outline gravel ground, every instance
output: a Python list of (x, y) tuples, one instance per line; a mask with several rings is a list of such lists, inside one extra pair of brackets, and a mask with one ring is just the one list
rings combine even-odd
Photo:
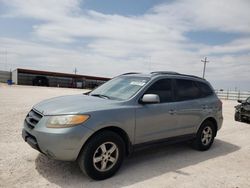
[(83, 90), (72, 89), (52, 88), (21, 86), (8, 86), (0, 83), (0, 187), (144, 187), (193, 187), (223, 187), (227, 188), (232, 187), (250, 187), (250, 124), (240, 123), (233, 120), (235, 101), (223, 101), (224, 113), (224, 120), (223, 127), (219, 132), (213, 146), (209, 151), (203, 152), (199, 152), (192, 149), (186, 144), (178, 144), (166, 146), (161, 146), (140, 151), (127, 158), (119, 172), (113, 177), (107, 180), (101, 181), (94, 181), (83, 175), (75, 162), (63, 162), (50, 159), (34, 150), (23, 141), (21, 137), (22, 124), (25, 116), (34, 104), (44, 99), (62, 95), (82, 93)]

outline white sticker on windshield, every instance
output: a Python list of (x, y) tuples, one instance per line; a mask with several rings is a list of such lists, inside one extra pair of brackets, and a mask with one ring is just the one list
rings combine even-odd
[(146, 81), (147, 80), (143, 80), (141, 81), (132, 81), (131, 80), (130, 85), (134, 85), (141, 86), (145, 85)]

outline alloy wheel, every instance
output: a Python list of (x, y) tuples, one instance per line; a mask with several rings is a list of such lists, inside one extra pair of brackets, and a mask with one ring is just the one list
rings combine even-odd
[(213, 132), (211, 127), (210, 126), (206, 126), (203, 130), (202, 132), (201, 139), (202, 144), (205, 146), (209, 145), (211, 141), (213, 136)]
[(116, 144), (112, 142), (107, 142), (103, 143), (98, 147), (94, 153), (93, 158), (93, 164), (96, 170), (101, 171), (99, 172), (104, 172), (109, 170), (115, 165), (117, 161), (119, 156), (119, 152), (118, 148)]

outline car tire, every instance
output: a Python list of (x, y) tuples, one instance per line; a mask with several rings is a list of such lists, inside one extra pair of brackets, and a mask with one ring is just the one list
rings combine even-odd
[(216, 135), (216, 131), (217, 131), (213, 122), (209, 121), (204, 121), (206, 122), (203, 122), (196, 135), (196, 137), (193, 141), (192, 144), (193, 148), (200, 151), (205, 151), (209, 149), (213, 143), (215, 135)]
[(125, 153), (125, 145), (123, 139), (119, 135), (114, 132), (110, 131), (102, 131), (93, 136), (86, 144), (80, 154), (78, 158), (78, 163), (81, 169), (86, 175), (95, 180), (101, 180), (106, 179), (114, 175), (119, 169), (123, 161)]
[(241, 121), (240, 113), (238, 112), (236, 112), (234, 117), (235, 121)]

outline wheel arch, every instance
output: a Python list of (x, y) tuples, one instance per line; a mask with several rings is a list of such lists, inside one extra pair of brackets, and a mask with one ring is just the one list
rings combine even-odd
[(217, 135), (218, 128), (218, 124), (215, 118), (213, 117), (208, 117), (204, 119), (198, 128), (197, 131), (198, 133), (198, 131), (204, 122), (208, 121), (212, 122), (215, 127), (216, 131), (215, 136)]
[(100, 129), (96, 131), (90, 136), (89, 137), (85, 142), (82, 147), (79, 153), (77, 158), (78, 158), (81, 152), (86, 145), (91, 139), (94, 136), (99, 133), (103, 131), (111, 131), (117, 134), (124, 140), (125, 146), (126, 155), (129, 155), (132, 151), (132, 145), (128, 135), (122, 128), (114, 126), (107, 126), (109, 127), (105, 127)]

